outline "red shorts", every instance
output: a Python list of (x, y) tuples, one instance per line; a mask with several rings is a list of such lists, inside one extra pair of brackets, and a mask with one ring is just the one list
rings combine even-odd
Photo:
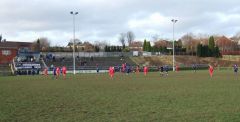
[(63, 71), (63, 74), (66, 74), (66, 71)]

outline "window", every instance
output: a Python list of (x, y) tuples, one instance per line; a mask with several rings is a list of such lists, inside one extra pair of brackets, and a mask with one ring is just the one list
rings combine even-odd
[(11, 50), (2, 50), (2, 55), (9, 56), (7, 55), (11, 55)]

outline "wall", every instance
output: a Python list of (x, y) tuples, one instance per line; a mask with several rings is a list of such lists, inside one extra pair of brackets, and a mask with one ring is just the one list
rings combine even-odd
[[(7, 49), (1, 48), (0, 51), (0, 63), (7, 63), (11, 62), (16, 55), (17, 55), (17, 50), (15, 49)], [(6, 53), (7, 52), (9, 53)]]
[[(133, 56), (133, 53), (131, 52), (75, 52), (75, 56), (84, 57), (113, 57), (128, 56)], [(52, 56), (59, 57), (72, 57), (73, 55), (73, 53), (71, 52), (48, 52), (50, 53), (54, 55)], [(41, 54), (45, 56), (47, 56), (45, 55), (49, 53), (47, 52), (43, 52)]]

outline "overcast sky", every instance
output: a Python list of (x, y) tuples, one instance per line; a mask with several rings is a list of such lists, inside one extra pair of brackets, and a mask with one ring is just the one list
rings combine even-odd
[(101, 41), (105, 40), (111, 44), (118, 44), (118, 37), (120, 33), (130, 31), (134, 32), (137, 40), (142, 40), (145, 38), (151, 40), (153, 36), (157, 34), (162, 38), (172, 39), (172, 18), (179, 20), (175, 25), (175, 29), (176, 39), (187, 33), (202, 34), (210, 35), (215, 34), (225, 35), (230, 37), (240, 31), (240, 0), (0, 0), (0, 34), (9, 41), (33, 41), (40, 37), (46, 37), (50, 40), (52, 45), (66, 45), (72, 37), (73, 24), (72, 21), (73, 19), (69, 11), (78, 11), (79, 13), (76, 17), (76, 38), (85, 41)]

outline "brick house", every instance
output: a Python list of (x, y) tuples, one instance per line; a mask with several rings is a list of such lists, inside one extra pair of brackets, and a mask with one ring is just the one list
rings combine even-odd
[(5, 42), (0, 42), (0, 64), (4, 63), (8, 63), (12, 61), (13, 58), (17, 56), (18, 50), (21, 48), (27, 48), (31, 49), (32, 48), (32, 44), (34, 43), (26, 42), (19, 42), (7, 41)]

